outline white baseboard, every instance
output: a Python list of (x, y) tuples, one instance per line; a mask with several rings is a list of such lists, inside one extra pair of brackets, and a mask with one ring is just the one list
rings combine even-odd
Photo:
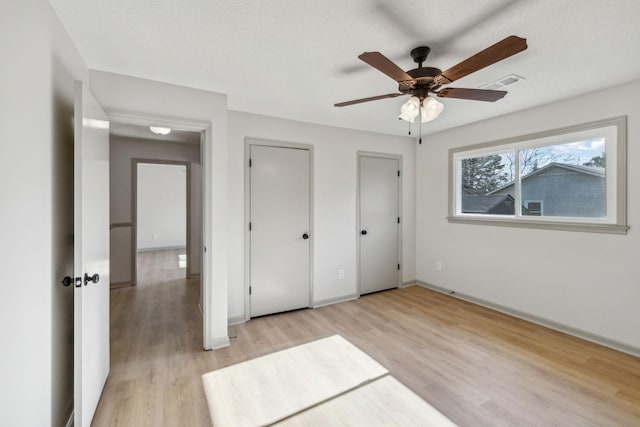
[(399, 287), (400, 288), (404, 288), (412, 286), (417, 284), (417, 280), (415, 279), (411, 279), (413, 280), (406, 281), (402, 283)]
[(243, 314), (239, 316), (235, 316), (228, 318), (228, 326), (236, 325), (239, 324), (246, 323), (246, 320)]
[(163, 247), (145, 248), (138, 248), (138, 252), (149, 252), (154, 251), (175, 250), (186, 250), (186, 246), (171, 246), (167, 247)]
[(422, 287), (441, 293), (496, 311), (533, 323), (573, 336), (625, 353), (632, 355), (636, 357), (640, 357), (640, 348), (633, 346), (576, 328), (553, 321), (488, 301), (431, 284), (420, 280), (416, 280), (415, 284)]
[[(355, 294), (334, 298), (318, 301), (314, 301), (310, 307), (314, 309), (325, 306), (348, 301), (354, 300), (359, 298), (359, 295)], [(248, 322), (244, 315), (228, 317), (228, 326), (237, 325)]]
[(313, 308), (317, 308), (342, 302), (350, 301), (359, 298), (359, 295), (355, 294), (340, 297), (317, 301), (313, 302), (311, 307)]
[[(359, 298), (359, 295), (355, 294), (334, 298), (313, 302), (310, 308), (317, 308), (342, 302), (350, 301)], [(246, 323), (247, 321), (244, 315), (228, 317), (228, 326), (238, 325), (239, 324)]]
[(223, 348), (230, 346), (230, 341), (228, 336), (214, 339), (212, 342), (211, 348), (207, 350), (215, 350)]
[(133, 286), (135, 284), (130, 281), (115, 282), (111, 282), (110, 285), (110, 289), (116, 289), (120, 288)]

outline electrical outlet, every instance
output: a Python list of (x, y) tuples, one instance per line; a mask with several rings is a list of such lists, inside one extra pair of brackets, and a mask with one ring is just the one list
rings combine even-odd
[(436, 271), (441, 272), (443, 268), (442, 262), (441, 261), (437, 261), (435, 264)]
[(345, 277), (345, 273), (344, 269), (339, 269), (338, 272), (338, 279), (343, 280)]

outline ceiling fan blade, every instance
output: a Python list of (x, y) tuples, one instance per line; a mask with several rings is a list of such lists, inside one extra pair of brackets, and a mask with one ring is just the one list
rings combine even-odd
[(450, 83), (476, 71), (500, 61), (522, 51), (527, 49), (526, 39), (515, 36), (509, 36), (501, 41), (481, 51), (443, 72), (434, 78), (434, 85), (442, 85)]
[(348, 101), (334, 104), (335, 107), (341, 107), (361, 103), (378, 100), (388, 98), (392, 98), (403, 95), (405, 94), (401, 93), (391, 93), (389, 94), (388, 94), (376, 96), (365, 98)]
[(488, 90), (480, 89), (454, 88), (444, 88), (437, 92), (437, 97), (455, 98), (481, 101), (494, 102), (504, 97), (507, 93), (507, 91)]
[(393, 62), (379, 52), (365, 52), (357, 57), (361, 60), (385, 74), (398, 82), (413, 81), (413, 78), (400, 68)]

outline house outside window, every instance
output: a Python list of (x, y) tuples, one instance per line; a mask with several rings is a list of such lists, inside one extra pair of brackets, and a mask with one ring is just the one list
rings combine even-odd
[(625, 165), (626, 143), (626, 119), (622, 117), (517, 138), (450, 150), (450, 204), (449, 221), (472, 223), (617, 233), (626, 234), (626, 169)]

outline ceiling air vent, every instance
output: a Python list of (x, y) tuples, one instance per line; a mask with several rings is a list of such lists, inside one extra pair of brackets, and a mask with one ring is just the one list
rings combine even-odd
[(508, 86), (512, 85), (524, 79), (523, 77), (513, 74), (511, 74), (495, 81), (480, 86), (481, 89), (496, 90), (501, 90)]

